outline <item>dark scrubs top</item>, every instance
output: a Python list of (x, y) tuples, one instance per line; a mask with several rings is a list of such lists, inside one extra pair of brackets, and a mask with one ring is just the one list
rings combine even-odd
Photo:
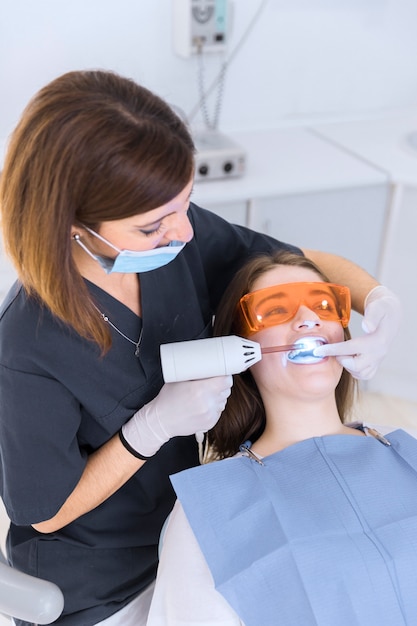
[(63, 590), (66, 607), (58, 624), (90, 626), (106, 618), (124, 606), (154, 579), (157, 565), (157, 546), (161, 527), (174, 502), (174, 494), (167, 476), (199, 463), (194, 436), (173, 438), (107, 501), (57, 532), (45, 535), (37, 532), (29, 525), (53, 517), (73, 490), (82, 475), (88, 455), (109, 440), (136, 411), (155, 397), (163, 384), (159, 353), (159, 344), (209, 336), (212, 317), (220, 298), (234, 273), (250, 255), (278, 248), (297, 249), (244, 228), (232, 225), (212, 213), (191, 205), (188, 213), (194, 229), (194, 237), (175, 260), (164, 267), (141, 275), (142, 319), (110, 295), (91, 283), (87, 285), (98, 307), (129, 337), (136, 340), (144, 327), (139, 358), (135, 356), (135, 346), (114, 331), (112, 348), (103, 358), (95, 345), (83, 339), (55, 318), (33, 298), (28, 298), (18, 282), (12, 287), (0, 310), (0, 461), (1, 495), (12, 522), (8, 538), (8, 553), (13, 566), (30, 574), (53, 581)]

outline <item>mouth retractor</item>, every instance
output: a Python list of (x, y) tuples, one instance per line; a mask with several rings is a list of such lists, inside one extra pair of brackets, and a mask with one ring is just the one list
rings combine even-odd
[(295, 341), (293, 345), (298, 347), (291, 350), (286, 354), (287, 360), (293, 363), (308, 364), (316, 363), (324, 359), (326, 357), (316, 356), (313, 353), (314, 349), (327, 343), (323, 338), (317, 337), (309, 337), (305, 336)]

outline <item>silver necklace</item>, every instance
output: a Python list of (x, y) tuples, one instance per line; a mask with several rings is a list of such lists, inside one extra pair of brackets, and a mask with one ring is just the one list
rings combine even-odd
[(135, 356), (138, 357), (140, 353), (140, 345), (142, 340), (143, 330), (143, 324), (142, 326), (138, 340), (136, 342), (127, 336), (116, 326), (112, 322), (106, 315), (97, 309), (104, 321), (110, 325), (116, 332), (126, 340), (135, 346)]

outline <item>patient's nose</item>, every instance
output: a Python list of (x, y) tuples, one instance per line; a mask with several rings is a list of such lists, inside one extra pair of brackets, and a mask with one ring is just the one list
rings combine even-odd
[(294, 319), (297, 328), (304, 328), (311, 329), (321, 326), (321, 320), (319, 316), (315, 312), (305, 305), (301, 305), (298, 310), (296, 315)]

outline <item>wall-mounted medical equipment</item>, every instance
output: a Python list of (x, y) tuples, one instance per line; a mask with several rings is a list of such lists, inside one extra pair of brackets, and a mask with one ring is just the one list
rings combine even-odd
[[(262, 0), (248, 26), (229, 52), (229, 44), (234, 7), (232, 0), (172, 0), (173, 47), (176, 54), (186, 59), (191, 57), (196, 62), (197, 72), (198, 101), (187, 117), (187, 122), (190, 127), (196, 114), (201, 113), (204, 126), (201, 130), (198, 126), (191, 131), (196, 145), (196, 164), (195, 181), (209, 181), (241, 176), (246, 173), (246, 155), (244, 150), (231, 139), (219, 131), (219, 121), (223, 100), (223, 91), (227, 69), (254, 27), (268, 0)], [(211, 71), (218, 63), (218, 69), (210, 84), (206, 85), (206, 73), (208, 64)], [(207, 53), (212, 57), (217, 52), (219, 57), (206, 62)]]
[(243, 149), (227, 136), (217, 131), (211, 130), (196, 132), (193, 137), (196, 148), (196, 154), (195, 181), (227, 178), (241, 176), (245, 173), (246, 163), (246, 155)]
[(225, 51), (228, 35), (228, 15), (229, 5), (228, 0), (173, 0), (173, 40), (175, 52), (186, 59), (203, 48), (205, 52), (212, 52)]

